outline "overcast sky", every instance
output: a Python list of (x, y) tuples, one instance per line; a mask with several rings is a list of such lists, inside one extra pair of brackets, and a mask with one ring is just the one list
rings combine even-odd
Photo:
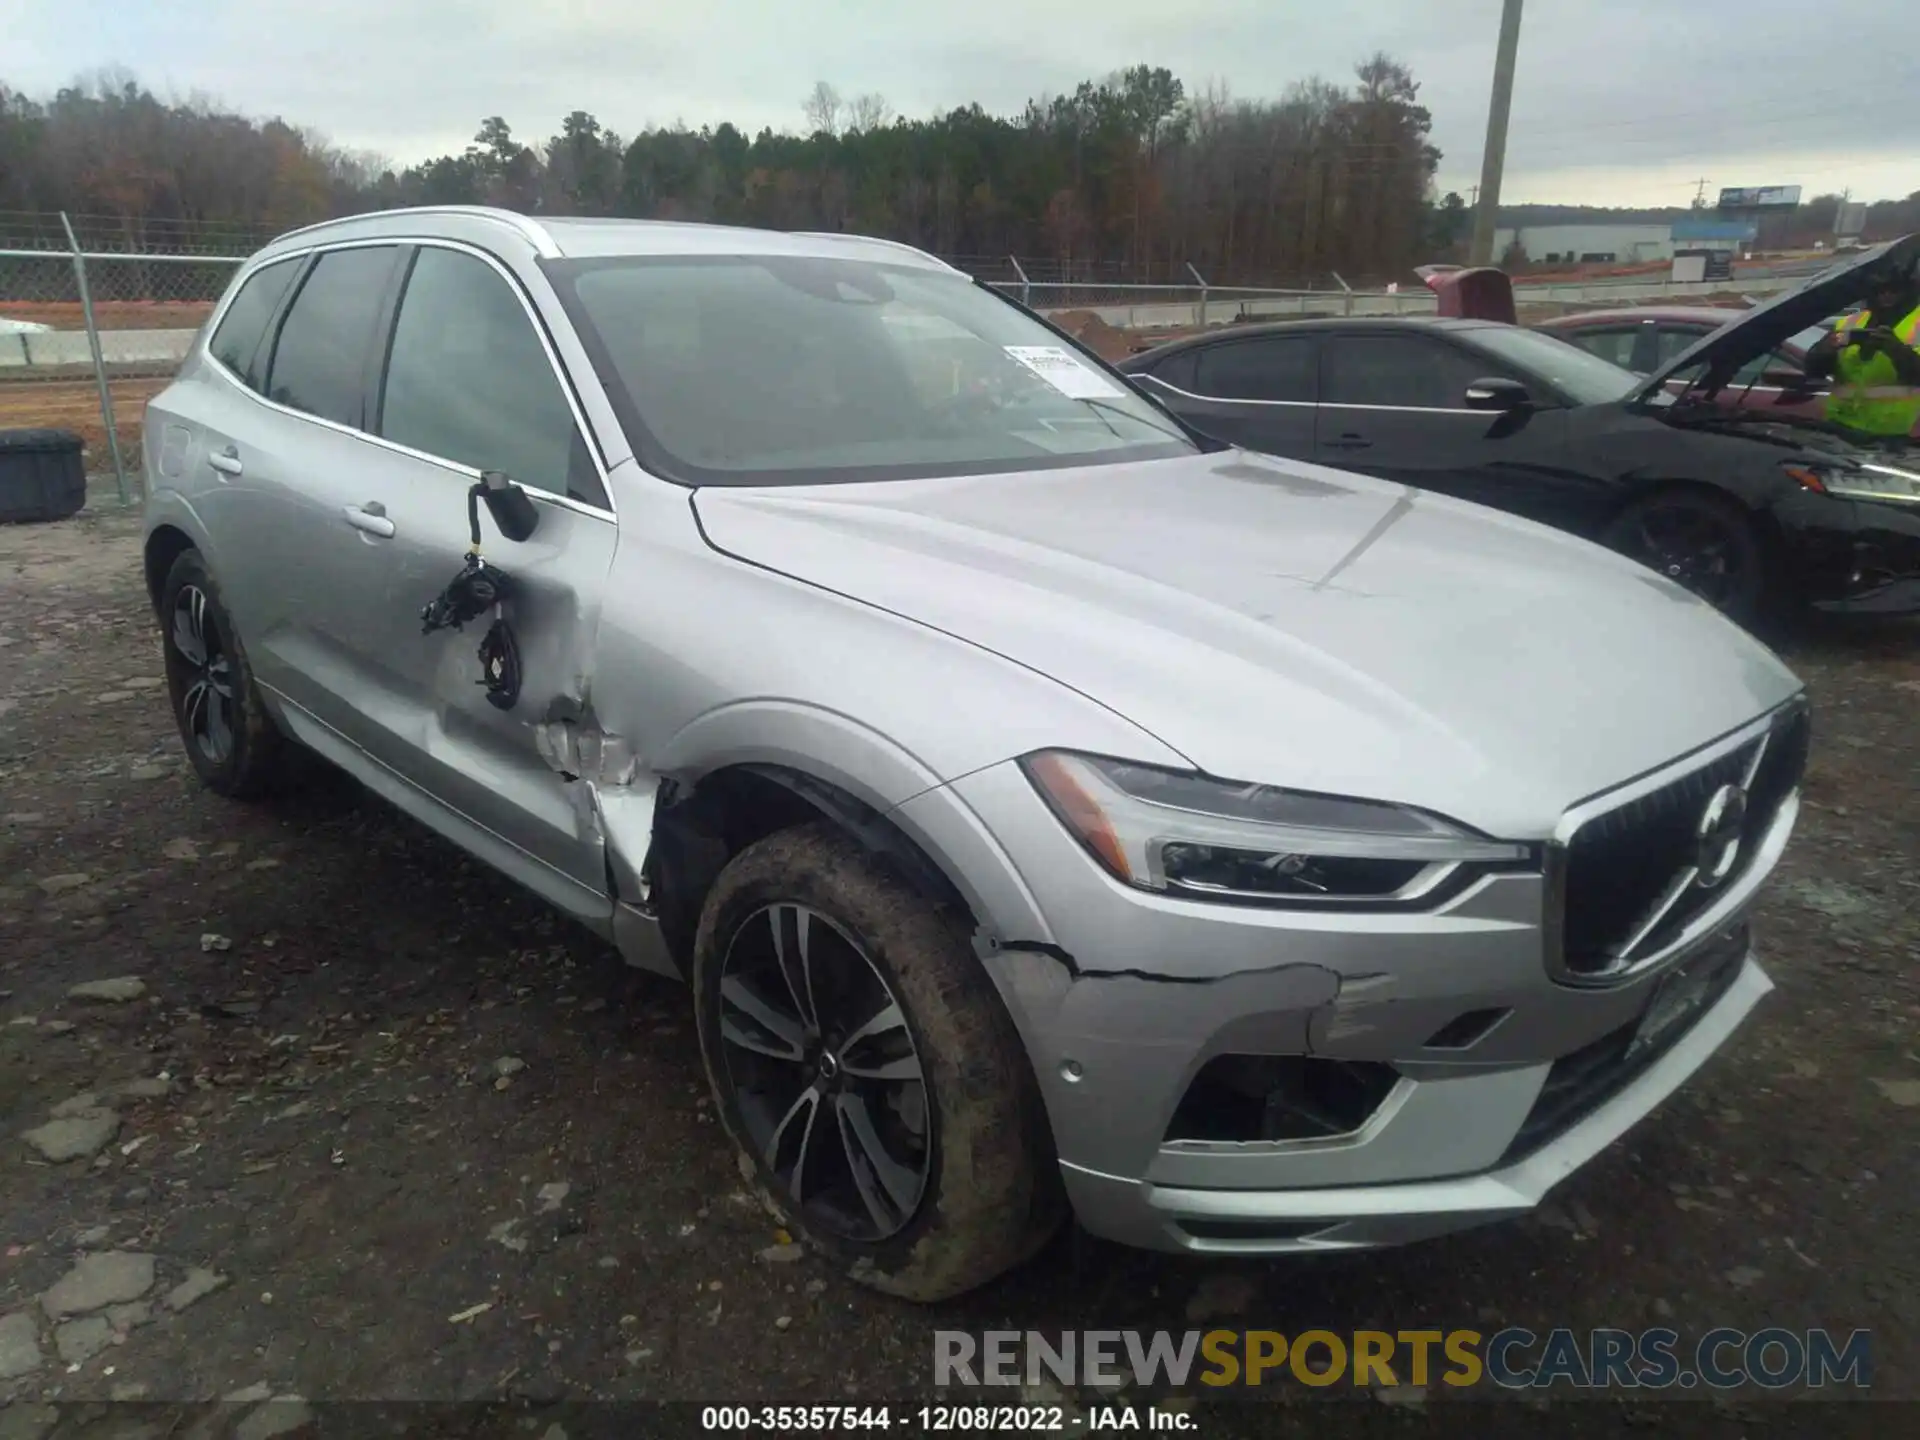
[[(1465, 192), (1477, 182), (1501, 0), (967, 0), (954, 4), (826, 0), (390, 0), (0, 0), (0, 81), (39, 95), (99, 66), (126, 66), (164, 96), (202, 92), (243, 111), (316, 126), (342, 144), (376, 150), (401, 163), (464, 148), (482, 117), (499, 112), (529, 142), (551, 136), (564, 112), (584, 107), (620, 133), (676, 121), (798, 128), (803, 97), (820, 78), (849, 94), (875, 90), (914, 117), (973, 101), (1001, 113), (1133, 62), (1166, 64), (1193, 90), (1215, 80), (1239, 96), (1268, 96), (1309, 75), (1345, 80), (1358, 59), (1380, 47), (1412, 67), (1444, 153), (1439, 186)], [(1526, 0), (1503, 199), (1518, 202), (1675, 205), (1691, 199), (1695, 186), (1802, 184), (1807, 194), (1851, 188), (1855, 199), (1898, 198), (1920, 188), (1920, 103), (1916, 103), (1916, 0), (1846, 0), (1846, 4), (1777, 6), (1754, 0)]]

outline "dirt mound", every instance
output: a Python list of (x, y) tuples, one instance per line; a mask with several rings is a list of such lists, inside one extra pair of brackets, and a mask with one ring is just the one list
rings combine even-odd
[[(96, 322), (100, 329), (196, 329), (212, 314), (214, 302), (98, 301), (94, 305)], [(0, 316), (46, 325), (58, 330), (78, 330), (84, 328), (83, 310), (78, 302), (56, 302), (0, 301)]]
[[(90, 377), (0, 384), (0, 429), (50, 427), (71, 430), (81, 435), (88, 469), (95, 472), (110, 468), (105, 426), (100, 407), (96, 382)], [(111, 387), (122, 452), (130, 466), (138, 463), (142, 417), (146, 402), (170, 383), (165, 378), (113, 379)]]
[(1110, 362), (1125, 358), (1136, 348), (1133, 337), (1126, 331), (1111, 325), (1092, 311), (1067, 311), (1050, 316), (1053, 323)]

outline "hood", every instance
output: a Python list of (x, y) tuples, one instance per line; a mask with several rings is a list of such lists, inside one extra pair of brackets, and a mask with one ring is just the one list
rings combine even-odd
[(1865, 299), (1878, 282), (1891, 273), (1913, 273), (1920, 262), (1920, 233), (1914, 233), (1848, 257), (1809, 278), (1805, 284), (1740, 314), (1730, 323), (1705, 336), (1648, 378), (1638, 393), (1641, 399), (1655, 394), (1676, 375), (1705, 363), (1724, 376)]
[(1665, 424), (1691, 431), (1708, 431), (1793, 452), (1781, 459), (1799, 458), (1849, 468), (1885, 459), (1885, 452), (1875, 448), (1859, 433), (1817, 416), (1730, 407), (1714, 404), (1661, 404), (1653, 412)]
[[(955, 479), (781, 488), (698, 490), (694, 501), (705, 536), (720, 551), (932, 626), (1054, 679), (1130, 720), (1213, 776), (1417, 804), (1511, 839), (1546, 835), (1565, 806), (1688, 752), (1796, 693), (1800, 683), (1765, 648), (1685, 591), (1619, 556), (1560, 533), (1469, 504), (1335, 470), (1231, 451), (1167, 461)], [(927, 700), (950, 723), (991, 726), (957, 693)]]

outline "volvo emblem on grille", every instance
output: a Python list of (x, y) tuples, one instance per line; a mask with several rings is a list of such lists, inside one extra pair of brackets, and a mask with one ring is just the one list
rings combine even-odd
[(1695, 868), (1697, 885), (1705, 890), (1715, 888), (1730, 875), (1738, 862), (1743, 839), (1747, 805), (1746, 791), (1738, 785), (1726, 784), (1712, 795), (1702, 813), (1696, 832)]

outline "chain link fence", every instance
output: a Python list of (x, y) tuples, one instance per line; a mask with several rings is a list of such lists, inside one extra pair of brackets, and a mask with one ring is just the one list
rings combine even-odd
[[(90, 471), (114, 473), (123, 497), (130, 497), (137, 479), (141, 417), (146, 401), (167, 384), (238, 266), (274, 232), (247, 225), (0, 211), (0, 428), (55, 427), (80, 433)], [(1085, 313), (1131, 336), (1109, 348), (1136, 348), (1188, 329), (1274, 318), (1432, 313), (1433, 293), (1418, 286), (1373, 290), (1304, 288), (1211, 285), (1193, 266), (1157, 266), (1146, 276), (1112, 263), (954, 255), (949, 262), (1037, 312), (1081, 324)], [(1665, 298), (1673, 286), (1653, 283), (1524, 287), (1525, 319), (1537, 318), (1549, 302), (1560, 310)]]
[(122, 501), (131, 500), (137, 480), (140, 425), (146, 401), (169, 382), (240, 262), (267, 237), (249, 228), (0, 211), (0, 428), (58, 428), (79, 434), (89, 471), (113, 473)]
[(1117, 328), (1145, 330), (1207, 326), (1265, 319), (1365, 315), (1410, 315), (1434, 312), (1437, 302), (1432, 292), (1422, 289), (1368, 291), (1329, 289), (1316, 290), (1242, 286), (1219, 287), (1198, 283), (1154, 285), (1095, 282), (992, 281), (987, 284), (1042, 314), (1057, 316), (1088, 311)]
[[(145, 403), (168, 383), (239, 264), (271, 236), (241, 227), (195, 227), (176, 222), (133, 224), (106, 217), (0, 213), (0, 428), (54, 427), (80, 434), (90, 471), (113, 473), (125, 498), (138, 486), (140, 425)], [(1367, 305), (1356, 313), (1408, 313), (1433, 306), (1430, 294), (1358, 296), (1356, 292), (1210, 287), (1189, 268), (1187, 282), (1140, 284), (1119, 267), (1008, 258), (954, 257), (954, 262), (1035, 311), (1056, 316), (1096, 315), (1104, 324), (1129, 331), (1177, 330), (1274, 316), (1355, 313), (1357, 297)]]

